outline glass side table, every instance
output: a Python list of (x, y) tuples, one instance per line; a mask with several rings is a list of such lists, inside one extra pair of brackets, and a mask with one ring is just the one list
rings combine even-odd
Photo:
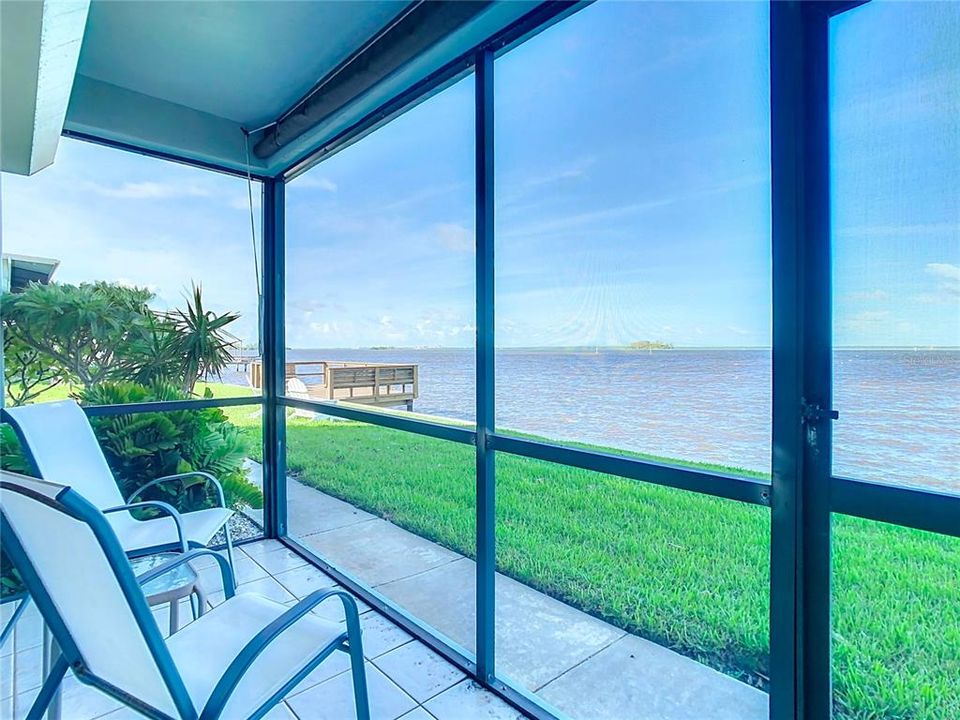
[[(179, 630), (179, 600), (189, 598), (194, 619), (204, 614), (206, 607), (206, 597), (196, 572), (187, 562), (146, 583), (142, 588), (150, 607), (169, 603), (169, 631), (171, 635)], [(160, 553), (131, 560), (131, 565), (135, 575), (139, 576), (177, 557), (177, 553)]]

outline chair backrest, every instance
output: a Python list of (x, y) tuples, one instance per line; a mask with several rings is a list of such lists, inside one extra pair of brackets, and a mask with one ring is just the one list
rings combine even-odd
[(4, 414), (16, 431), (35, 468), (43, 479), (67, 482), (88, 500), (101, 510), (124, 504), (124, 500), (84, 411), (74, 400), (57, 401), (4, 409)]
[(307, 400), (310, 399), (307, 386), (303, 381), (297, 378), (288, 378), (286, 381), (286, 392), (289, 396)]
[(196, 715), (183, 684), (119, 542), (103, 515), (80, 495), (67, 487), (7, 472), (0, 472), (0, 527), (5, 551), (9, 554), (70, 664), (82, 663), (85, 673), (172, 717), (192, 717)]

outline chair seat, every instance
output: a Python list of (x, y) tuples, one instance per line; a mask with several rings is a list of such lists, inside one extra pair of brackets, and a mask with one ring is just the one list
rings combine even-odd
[[(167, 645), (182, 676), (188, 692), (198, 712), (202, 710), (218, 682), (236, 656), (254, 636), (286, 611), (288, 607), (253, 593), (240, 593), (215, 608), (167, 639)], [(345, 626), (323, 620), (311, 613), (307, 614), (273, 640), (257, 658), (240, 681), (221, 715), (226, 720), (245, 718), (278, 691), (329, 643), (346, 639)]]
[[(144, 521), (133, 520), (130, 515), (118, 513), (109, 517), (112, 525), (125, 551), (129, 553), (150, 548), (156, 548), (179, 543), (176, 526), (172, 518), (166, 516)], [(233, 510), (217, 507), (181, 514), (185, 537), (189, 542), (206, 546), (217, 532), (223, 527), (233, 514)]]

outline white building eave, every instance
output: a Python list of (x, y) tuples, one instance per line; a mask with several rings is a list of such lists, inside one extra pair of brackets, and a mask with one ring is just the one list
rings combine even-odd
[(26, 175), (32, 174), (54, 162), (72, 90), (89, 9), (89, 0), (14, 0), (0, 3), (0, 165), (3, 171)]

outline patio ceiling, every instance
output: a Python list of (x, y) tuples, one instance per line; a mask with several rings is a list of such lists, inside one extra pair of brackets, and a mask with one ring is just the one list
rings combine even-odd
[[(92, 0), (63, 129), (70, 132), (236, 170), (247, 168), (243, 129), (256, 130), (249, 139), (250, 160), (254, 175), (276, 175), (391, 100), (537, 7), (541, 2), (411, 2), (404, 0), (286, 1), (248, 1)], [(322, 83), (320, 89), (302, 109), (297, 104)], [(279, 132), (273, 123), (283, 119)]]

